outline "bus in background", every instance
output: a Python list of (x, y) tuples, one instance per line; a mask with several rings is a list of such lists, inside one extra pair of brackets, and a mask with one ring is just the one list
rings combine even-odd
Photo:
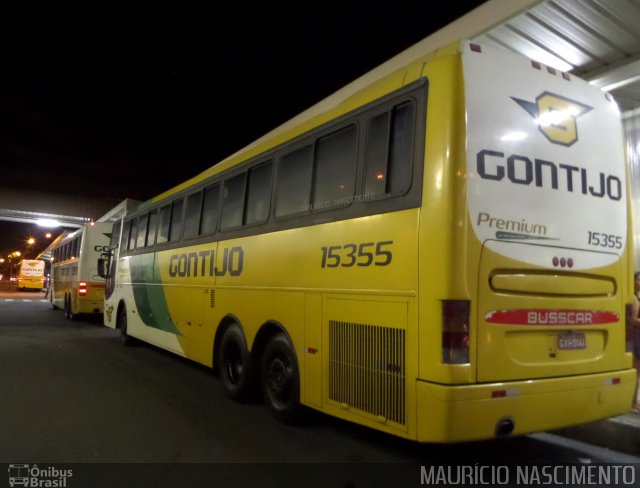
[(125, 339), (138, 338), (215, 369), (229, 398), (243, 401), (258, 386), (268, 407), (277, 418), (294, 421), (304, 406), (388, 433), (423, 442), (460, 442), (542, 431), (619, 415), (629, 410), (636, 377), (625, 344), (625, 311), (633, 294), (628, 181), (619, 111), (610, 96), (580, 79), (515, 54), (463, 41), (418, 56), (383, 75), (366, 76), (220, 163), (129, 212), (112, 240), (105, 306), (105, 325), (119, 330)]
[(19, 265), (19, 270), (17, 278), (17, 286), (19, 290), (39, 291), (43, 289), (45, 282), (45, 262), (42, 260), (33, 260), (23, 259)]
[(59, 240), (51, 249), (51, 278), (49, 293), (50, 301), (53, 307), (63, 309), (67, 318), (71, 320), (80, 314), (102, 314), (104, 306), (104, 279), (98, 273), (97, 267), (98, 259), (107, 253), (112, 227), (112, 222), (90, 222)]

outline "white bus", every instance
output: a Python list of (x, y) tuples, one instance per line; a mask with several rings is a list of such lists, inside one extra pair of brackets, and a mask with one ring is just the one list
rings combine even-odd
[(50, 296), (50, 300), (53, 307), (63, 309), (67, 318), (71, 320), (80, 314), (102, 314), (104, 306), (104, 279), (99, 276), (97, 269), (98, 259), (107, 252), (113, 223), (107, 222), (91, 222), (63, 238), (52, 248)]

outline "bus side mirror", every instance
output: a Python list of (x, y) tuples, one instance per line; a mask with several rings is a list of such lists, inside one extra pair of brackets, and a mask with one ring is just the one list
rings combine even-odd
[(107, 278), (106, 264), (106, 260), (103, 258), (99, 258), (97, 263), (98, 273), (102, 278)]

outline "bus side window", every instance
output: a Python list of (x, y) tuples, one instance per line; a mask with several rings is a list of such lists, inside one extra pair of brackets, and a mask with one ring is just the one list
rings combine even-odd
[(129, 238), (128, 249), (131, 250), (135, 249), (136, 240), (137, 236), (137, 220), (138, 219), (134, 218), (130, 220), (130, 231)]
[(223, 186), (221, 228), (224, 230), (242, 225), (245, 185), (246, 173), (242, 173), (224, 181)]
[(216, 230), (217, 225), (219, 201), (220, 187), (218, 183), (205, 189), (204, 193), (200, 234), (205, 235), (213, 234)]
[(148, 222), (148, 214), (138, 217), (138, 227), (136, 245), (137, 248), (141, 248), (145, 247), (145, 240), (147, 232)]
[(156, 233), (158, 222), (158, 212), (154, 210), (149, 213), (149, 220), (146, 239), (146, 246), (153, 246), (156, 241)]
[(269, 208), (271, 193), (272, 161), (252, 168), (249, 172), (247, 187), (247, 193), (244, 223), (248, 225), (253, 224), (266, 222), (269, 215)]
[(157, 243), (162, 244), (168, 242), (169, 230), (170, 223), (171, 217), (171, 205), (166, 205), (160, 209), (160, 217), (157, 236)]
[(183, 199), (179, 199), (181, 200), (174, 201), (172, 205), (171, 220), (169, 235), (169, 241), (174, 242), (180, 239), (182, 227), (183, 209)]
[(354, 124), (321, 138), (317, 141), (315, 157), (315, 168), (313, 186), (313, 209), (320, 209), (344, 205), (350, 202), (349, 197), (353, 196), (355, 179), (357, 146), (357, 128)]
[(313, 146), (309, 145), (282, 156), (278, 166), (277, 181), (276, 216), (281, 217), (297, 214), (308, 211), (310, 207), (310, 195), (312, 175), (312, 166)]
[(113, 225), (111, 234), (109, 248), (114, 249), (118, 244), (119, 235), (121, 226), (121, 221), (117, 220)]
[(80, 239), (76, 238), (72, 241), (71, 252), (72, 259), (73, 258), (78, 259), (79, 255), (78, 251), (80, 250), (78, 248), (79, 240)]
[(365, 158), (366, 169), (365, 182), (365, 194), (380, 198), (401, 195), (409, 190), (411, 183), (413, 163), (413, 147), (415, 116), (415, 107), (413, 102), (405, 102), (388, 111), (373, 117), (369, 122), (367, 130)]
[(126, 250), (129, 239), (130, 229), (130, 222), (132, 221), (128, 220), (130, 221), (125, 221), (123, 225), (123, 230), (121, 244), (121, 248), (122, 250)]
[(189, 238), (197, 236), (199, 232), (199, 226), (203, 195), (202, 191), (187, 196), (186, 205), (184, 227), (184, 237)]

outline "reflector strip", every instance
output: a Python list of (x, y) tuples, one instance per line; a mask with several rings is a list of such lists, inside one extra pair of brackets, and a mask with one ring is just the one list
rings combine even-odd
[(530, 309), (522, 309), (520, 310), (512, 310), (490, 311), (485, 314), (485, 322), (495, 324), (524, 325), (599, 325), (619, 322), (620, 318), (618, 314), (614, 312), (604, 311), (570, 310)]
[(520, 391), (515, 389), (509, 389), (507, 390), (495, 390), (491, 392), (492, 399), (493, 398), (515, 397), (520, 396)]

